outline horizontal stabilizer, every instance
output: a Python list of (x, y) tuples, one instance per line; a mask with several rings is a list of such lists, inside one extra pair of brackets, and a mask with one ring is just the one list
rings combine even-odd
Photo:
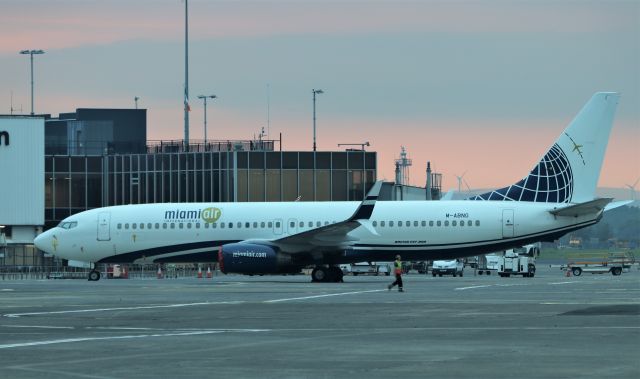
[(555, 216), (574, 217), (582, 216), (592, 214), (597, 214), (603, 211), (607, 205), (614, 199), (612, 198), (600, 198), (594, 200), (565, 207), (548, 211)]
[(634, 200), (626, 200), (624, 201), (620, 201), (609, 203), (605, 208), (605, 212), (616, 208), (630, 204), (634, 202)]

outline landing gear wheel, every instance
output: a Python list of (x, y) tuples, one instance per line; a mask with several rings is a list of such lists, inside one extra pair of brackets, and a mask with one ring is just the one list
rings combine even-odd
[(463, 277), (463, 272), (462, 270), (459, 274), (460, 277)]
[(611, 271), (612, 275), (617, 276), (621, 275), (622, 271), (622, 268), (618, 267), (615, 267), (611, 269)]
[(95, 270), (92, 270), (88, 275), (88, 281), (98, 281), (100, 278), (100, 272)]
[(342, 271), (339, 267), (330, 267), (329, 270), (331, 274), (329, 275), (332, 282), (344, 282), (343, 277), (344, 275)]
[(326, 268), (322, 267), (317, 267), (315, 268), (314, 268), (311, 275), (312, 277), (312, 282), (322, 282), (326, 281), (328, 275), (327, 270)]
[(580, 276), (582, 272), (581, 268), (577, 267), (574, 267), (572, 270), (572, 274), (575, 276)]

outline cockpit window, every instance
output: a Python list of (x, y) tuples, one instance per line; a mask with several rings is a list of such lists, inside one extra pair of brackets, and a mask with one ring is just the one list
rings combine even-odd
[(62, 222), (57, 226), (63, 229), (70, 229), (75, 228), (78, 224), (77, 222), (74, 221), (70, 222)]

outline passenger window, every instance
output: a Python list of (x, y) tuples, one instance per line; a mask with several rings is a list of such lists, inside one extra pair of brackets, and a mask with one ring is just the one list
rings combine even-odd
[(184, 223), (181, 222), (177, 225), (179, 225), (179, 229), (183, 229), (184, 227)]
[(405, 225), (408, 227), (412, 226), (411, 225), (411, 222), (410, 221), (406, 221)]
[(381, 227), (385, 227), (385, 221), (381, 221), (380, 223)]
[(402, 221), (398, 221), (398, 227), (402, 227), (403, 226), (403, 222)]
[(470, 220), (467, 221), (467, 226), (472, 226), (472, 221)]
[(133, 230), (137, 229), (137, 224), (136, 223), (132, 223), (131, 225), (132, 229), (135, 229)]
[(145, 225), (146, 224), (141, 223), (140, 225), (140, 229), (144, 229)]
[(125, 223), (124, 227), (125, 225), (125, 229), (129, 229), (129, 224), (127, 223)]
[(250, 225), (252, 225), (248, 222), (245, 223), (245, 228), (250, 228)]
[(327, 225), (329, 225), (329, 223), (330, 222), (326, 221), (324, 223), (325, 227)]
[(226, 224), (223, 222), (220, 224), (220, 228), (223, 229), (224, 229)]
[(460, 226), (463, 227), (464, 227), (465, 223), (464, 221), (460, 221)]
[(373, 227), (377, 227), (377, 221), (373, 221), (372, 223)]
[(195, 223), (195, 227), (196, 229), (200, 229), (200, 223)]
[(163, 223), (162, 226), (163, 229), (167, 229), (167, 223)]
[(261, 224), (261, 228), (265, 228), (265, 222), (261, 222), (260, 226)]
[(272, 229), (271, 228), (273, 227), (273, 223), (272, 222), (268, 222), (268, 228)]
[(187, 223), (187, 228), (190, 229), (192, 228), (192, 223)]
[(170, 229), (175, 229), (175, 223), (170, 223)]
[(418, 221), (414, 221), (414, 227), (418, 227)]
[(205, 228), (209, 228), (210, 227), (214, 229), (217, 228), (217, 224), (215, 223), (205, 223)]
[(299, 222), (299, 227), (302, 228), (304, 227), (304, 222), (302, 221)]
[(147, 226), (148, 229), (152, 229), (153, 225), (150, 223), (148, 223)]
[(258, 223), (256, 222), (253, 223), (253, 228), (257, 228), (256, 229), (258, 228)]
[(160, 227), (159, 223), (155, 223), (155, 229), (159, 229)]
[(432, 227), (434, 226), (434, 221), (430, 220), (432, 221), (429, 221), (429, 226)]
[(439, 219), (437, 222), (437, 226), (440, 227), (441, 226), (441, 222)]
[(233, 228), (233, 223), (229, 222), (228, 224), (228, 228), (230, 229)]
[(480, 221), (478, 220), (475, 221), (475, 226), (480, 226)]
[(389, 227), (393, 227), (394, 226), (394, 222), (393, 221), (389, 221)]
[(313, 228), (313, 222), (311, 221), (308, 222), (308, 227), (311, 228)]
[(290, 226), (291, 228), (295, 227), (295, 223), (294, 222), (290, 222)]
[(421, 221), (421, 225), (422, 227), (426, 227), (426, 221), (422, 220), (424, 221)]
[(120, 223), (117, 224), (117, 229), (121, 229), (122, 228), (122, 224)]
[(457, 221), (455, 220), (453, 221), (452, 222), (452, 226), (457, 226)]
[(321, 227), (321, 225), (322, 225), (320, 221), (317, 221), (316, 223), (316, 227)]
[(281, 224), (280, 222), (276, 222), (275, 226), (276, 224), (276, 228), (280, 228)]
[(447, 227), (445, 226), (449, 226), (449, 221), (447, 220), (444, 221), (444, 226)]
[(242, 227), (242, 223), (241, 222), (237, 222), (237, 228), (241, 228)]

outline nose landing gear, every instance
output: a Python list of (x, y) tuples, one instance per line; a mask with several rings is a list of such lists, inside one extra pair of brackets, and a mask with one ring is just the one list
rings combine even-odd
[(332, 266), (326, 267), (322, 266), (318, 266), (313, 269), (311, 274), (312, 282), (343, 282), (343, 274), (342, 270), (338, 267)]

